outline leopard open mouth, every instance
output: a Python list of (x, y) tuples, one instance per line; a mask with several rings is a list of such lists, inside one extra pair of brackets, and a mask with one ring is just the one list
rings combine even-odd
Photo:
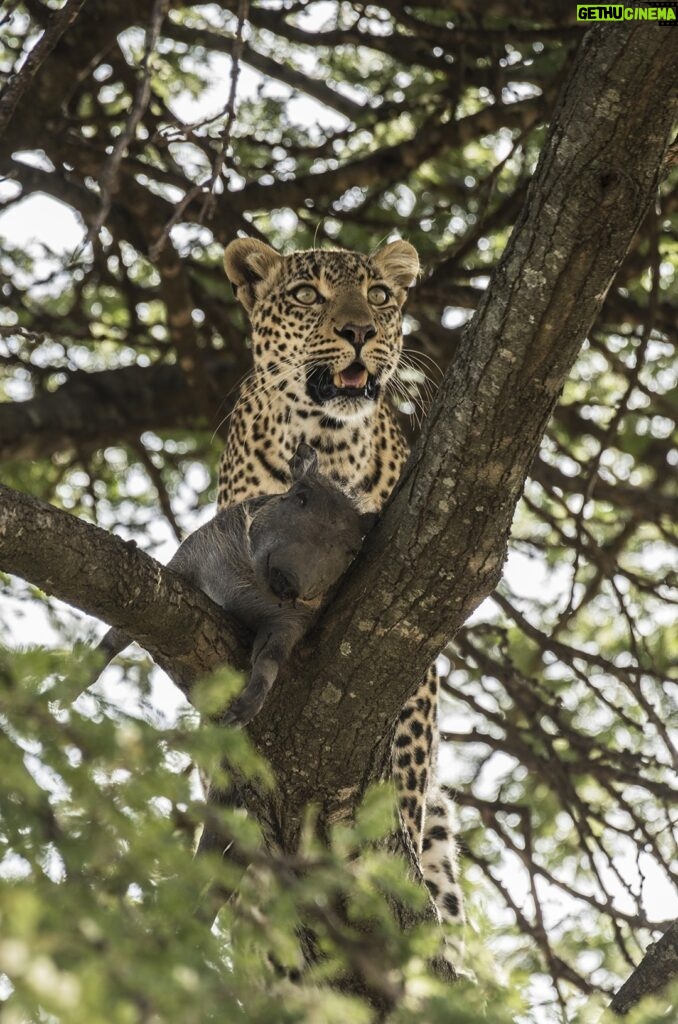
[(376, 399), (379, 391), (379, 385), (375, 375), (371, 374), (363, 364), (356, 360), (342, 371), (333, 374), (329, 367), (316, 367), (307, 378), (307, 391), (314, 401), (321, 404), (338, 397), (361, 398), (372, 400)]

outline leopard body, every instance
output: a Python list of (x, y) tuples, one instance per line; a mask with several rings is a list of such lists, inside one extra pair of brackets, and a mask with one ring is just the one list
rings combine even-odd
[[(370, 256), (343, 250), (298, 251), (284, 256), (255, 239), (237, 239), (226, 248), (225, 270), (251, 320), (254, 369), (242, 385), (231, 420), (219, 477), (219, 505), (225, 508), (241, 500), (286, 490), (290, 486), (289, 461), (298, 444), (307, 443), (317, 451), (320, 472), (354, 497), (363, 512), (379, 512), (394, 487), (407, 456), (407, 446), (386, 398), (402, 352), (402, 306), (420, 268), (416, 250), (404, 240), (390, 243)], [(436, 774), (438, 677), (433, 667), (402, 711), (394, 736), (393, 775), (399, 795), (400, 811), (427, 883), (442, 919), (458, 921), (463, 917), (449, 805), (438, 790)]]

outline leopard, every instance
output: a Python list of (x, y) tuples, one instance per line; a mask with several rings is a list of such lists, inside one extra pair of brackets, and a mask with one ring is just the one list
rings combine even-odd
[[(299, 444), (308, 444), (317, 452), (319, 471), (352, 497), (362, 513), (380, 513), (397, 482), (409, 453), (388, 394), (403, 352), (403, 306), (420, 272), (419, 254), (409, 242), (399, 239), (386, 243), (369, 255), (340, 248), (297, 250), (283, 255), (258, 238), (245, 237), (232, 240), (223, 253), (225, 273), (250, 320), (253, 367), (242, 383), (230, 419), (219, 471), (218, 505), (225, 509), (240, 501), (287, 490), (290, 485), (290, 459)], [(437, 783), (438, 710), (439, 676), (432, 665), (412, 698), (405, 704), (394, 731), (392, 770), (402, 823), (441, 921), (464, 925), (465, 915), (459, 882), (453, 809)], [(462, 951), (462, 937), (452, 943)]]

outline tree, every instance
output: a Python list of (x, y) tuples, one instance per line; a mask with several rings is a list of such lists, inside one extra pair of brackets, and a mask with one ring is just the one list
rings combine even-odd
[[(432, 358), (448, 366), (398, 492), (334, 604), (250, 731), (272, 767), (278, 788), (242, 739), (208, 729), (168, 736), (147, 767), (138, 739), (154, 730), (139, 724), (130, 761), (151, 771), (166, 810), (149, 824), (141, 809), (150, 795), (125, 779), (100, 845), (81, 824), (102, 784), (76, 770), (90, 755), (116, 777), (116, 725), (69, 713), (62, 736), (39, 684), (8, 691), (8, 733), (17, 790), (34, 807), (30, 830), (15, 808), (6, 839), (29, 873), (65, 878), (56, 907), (92, 891), (92, 864), (122, 846), (136, 852), (93, 902), (115, 938), (128, 912), (142, 935), (157, 934), (137, 979), (129, 983), (129, 962), (114, 952), (105, 987), (121, 1013), (126, 998), (141, 1020), (176, 1011), (176, 984), (163, 992), (149, 980), (155, 957), (175, 932), (198, 953), (188, 966), (206, 1000), (263, 1021), (281, 1008), (213, 968), (228, 954), (248, 977), (246, 912), (227, 921), (245, 944), (198, 935), (174, 879), (203, 873), (178, 842), (175, 861), (158, 858), (169, 832), (205, 816), (165, 762), (177, 748), (214, 767), (220, 747), (247, 778), (237, 781), (280, 854), (257, 865), (269, 883), (241, 906), (268, 910), (267, 936), (284, 964), (290, 957), (284, 910), (292, 906), (352, 990), (404, 1016), (423, 1013), (412, 994), (413, 967), (432, 941), (424, 923), (394, 933), (373, 895), (380, 881), (410, 925), (422, 917), (417, 897), (368, 844), (389, 827), (373, 796), (348, 831), (359, 798), (388, 765), (388, 726), (423, 668), (456, 630), (445, 709), (461, 723), (444, 734), (461, 766), (455, 776), (474, 920), (490, 948), (507, 948), (537, 994), (548, 978), (557, 1013), (619, 986), (646, 944), (670, 924), (644, 907), (643, 872), (671, 872), (674, 795), (670, 782), (669, 630), (658, 632), (670, 600), (662, 564), (671, 544), (670, 360), (676, 319), (669, 292), (675, 272), (675, 207), (664, 153), (675, 114), (676, 34), (644, 23), (602, 27), (585, 38), (566, 8), (547, 17), (527, 5), (519, 26), (504, 3), (488, 4), (480, 16), (461, 2), (438, 9), (334, 5), (325, 26), (321, 6), (286, 10), (224, 3), (210, 9), (155, 3), (66, 5), (48, 20), (37, 2), (19, 6), (5, 34), (7, 70), (44, 21), (42, 41), (2, 95), (0, 163), (15, 184), (6, 207), (39, 190), (69, 204), (88, 226), (89, 244), (72, 257), (3, 247), (7, 397), (0, 413), (7, 483), (109, 528), (115, 524), (152, 552), (157, 503), (177, 536), (183, 528), (177, 513), (196, 462), (214, 469), (224, 397), (246, 367), (246, 327), (220, 272), (221, 246), (240, 228), (277, 244), (327, 242), (368, 249), (395, 228), (417, 245), (430, 269), (409, 302), (409, 355), (396, 399), (404, 409), (425, 399)], [(208, 711), (213, 689), (194, 686), (205, 670), (243, 658), (234, 633), (198, 595), (181, 595), (194, 619), (177, 628), (178, 591), (144, 585), (159, 572), (141, 554), (77, 521), (2, 489), (2, 567), (132, 632)], [(529, 470), (512, 549), (543, 564), (544, 598), (523, 596), (515, 571), (494, 591), (493, 611), (471, 625), (467, 616), (498, 583), (513, 511)], [(219, 54), (231, 57), (216, 117), (196, 125), (177, 115), (186, 94), (206, 92)], [(52, 969), (80, 981), (93, 966), (74, 930)], [(9, 682), (25, 663), (36, 680), (55, 671), (55, 659), (35, 653), (6, 658)], [(287, 999), (290, 1014), (322, 997), (322, 1013), (346, 1020), (347, 1007), (303, 988)], [(245, 861), (261, 855), (238, 817), (219, 816)], [(450, 1020), (450, 997), (427, 976), (424, 1013)], [(17, 998), (43, 1002), (24, 960), (11, 974)], [(63, 820), (66, 796), (50, 789), (46, 767), (77, 795), (78, 825)], [(297, 94), (322, 104), (324, 129), (294, 117)], [(8, 894), (30, 922), (30, 886), (13, 883)], [(322, 835), (334, 827), (331, 845), (318, 847), (306, 808), (313, 800)], [(43, 768), (27, 778), (22, 758), (38, 742)], [(234, 103), (247, 67), (267, 77)], [(454, 997), (459, 1014), (478, 1012), (473, 991)], [(513, 1012), (484, 980), (491, 1013)], [(343, 696), (347, 679), (362, 698), (359, 717)], [(400, 973), (373, 969), (378, 944)], [(148, 840), (151, 870), (132, 840), (135, 828)], [(550, 420), (553, 405), (585, 336), (588, 340)], [(201, 479), (188, 500), (197, 509), (209, 499)], [(36, 935), (64, 937), (53, 922), (40, 922)], [(83, 1020), (103, 1012), (93, 996)], [(180, 1019), (190, 1019), (190, 981)], [(488, 899), (487, 923), (473, 895)]]

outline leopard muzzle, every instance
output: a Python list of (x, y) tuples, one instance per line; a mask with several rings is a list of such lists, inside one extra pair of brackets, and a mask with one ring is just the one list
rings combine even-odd
[(327, 365), (314, 368), (307, 378), (306, 386), (308, 394), (315, 403), (322, 404), (336, 398), (351, 398), (375, 401), (379, 393), (380, 386), (376, 376), (370, 372), (360, 361), (355, 361), (339, 372), (333, 372)]

